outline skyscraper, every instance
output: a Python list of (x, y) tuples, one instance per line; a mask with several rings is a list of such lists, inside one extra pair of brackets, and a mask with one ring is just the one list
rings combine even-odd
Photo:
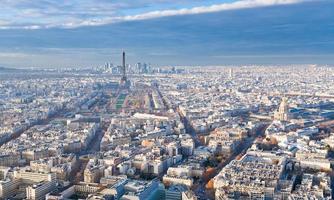
[(233, 70), (234, 69), (230, 68), (229, 73), (229, 78), (232, 79), (233, 77)]

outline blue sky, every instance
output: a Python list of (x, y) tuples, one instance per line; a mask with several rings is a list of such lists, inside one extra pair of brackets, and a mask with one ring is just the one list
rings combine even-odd
[(238, 65), (251, 64), (302, 64), (306, 63), (325, 64), (334, 64), (334, 1), (330, 0), (180, 0), (81, 0), (63, 0), (59, 1), (45, 0), (0, 0), (0, 65), (12, 67), (85, 67), (101, 65), (106, 62), (120, 63), (120, 53), (123, 49), (127, 52), (129, 63), (142, 62), (149, 62), (156, 65), (225, 65), (234, 64)]

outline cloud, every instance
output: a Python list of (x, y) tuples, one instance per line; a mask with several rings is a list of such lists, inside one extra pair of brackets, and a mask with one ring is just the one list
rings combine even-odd
[(137, 15), (123, 17), (124, 20), (142, 20), (160, 17), (174, 16), (183, 15), (200, 14), (213, 12), (217, 12), (229, 10), (243, 9), (250, 8), (280, 5), (298, 3), (302, 2), (302, 0), (244, 0), (242, 1), (238, 1), (231, 3), (216, 4), (216, 5), (196, 7), (188, 9), (171, 10), (155, 11)]
[[(12, 1), (6, 1), (4, 8), (0, 9), (1, 14), (0, 15), (0, 29), (32, 29), (55, 28), (75, 28), (85, 26), (97, 26), (128, 21), (145, 20), (163, 17), (167, 17), (183, 15), (190, 15), (241, 9), (247, 9), (259, 7), (293, 4), (304, 2), (310, 0), (238, 0), (233, 2), (216, 4), (210, 5), (176, 9), (164, 9), (164, 6), (157, 6), (158, 8), (162, 7), (162, 9), (145, 11), (134, 15), (135, 10), (140, 10), (144, 7), (147, 7), (155, 1), (146, 0), (141, 3), (136, 3), (125, 1), (116, 1), (112, 3), (107, 1), (81, 0), (83, 1), (62, 1), (58, 4), (55, 4), (48, 0), (38, 0), (39, 3), (29, 4), (29, 1), (21, 0), (15, 3), (8, 3)], [(156, 5), (160, 5), (163, 2), (171, 2), (167, 0), (165, 1), (157, 1)]]
[(0, 52), (0, 58), (25, 58), (29, 56), (31, 55), (29, 55), (24, 53), (10, 52)]

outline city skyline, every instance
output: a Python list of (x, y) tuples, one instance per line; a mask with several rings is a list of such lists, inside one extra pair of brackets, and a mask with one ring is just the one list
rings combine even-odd
[(127, 52), (129, 63), (148, 62), (156, 66), (167, 65), (212, 65), (277, 64), (333, 64), (332, 57), (334, 53), (333, 43), (334, 33), (332, 20), (334, 13), (330, 10), (334, 3), (328, 0), (315, 1), (291, 0), (263, 1), (265, 0), (223, 1), (212, 0), (208, 1), (180, 1), (176, 3), (172, 1), (151, 1), (147, 0), (134, 3), (127, 1), (86, 1), (79, 3), (75, 1), (54, 3), (50, 1), (37, 1), (32, 4), (28, 1), (2, 2), (0, 18), (0, 66), (21, 68), (28, 67), (58, 68), (69, 67), (94, 67), (102, 65), (106, 62), (120, 63), (119, 54), (123, 49)]
[(0, 0), (0, 199), (21, 200), (237, 200), (245, 199), (256, 200), (331, 200), (334, 196), (334, 25), (334, 0), (100, 0)]

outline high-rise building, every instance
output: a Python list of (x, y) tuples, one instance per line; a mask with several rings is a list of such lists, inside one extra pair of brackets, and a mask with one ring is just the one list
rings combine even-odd
[(143, 69), (142, 70), (142, 65), (139, 61), (136, 65), (136, 72), (138, 73), (142, 73)]
[(232, 79), (233, 77), (233, 70), (234, 69), (230, 68), (229, 73), (229, 78)]

